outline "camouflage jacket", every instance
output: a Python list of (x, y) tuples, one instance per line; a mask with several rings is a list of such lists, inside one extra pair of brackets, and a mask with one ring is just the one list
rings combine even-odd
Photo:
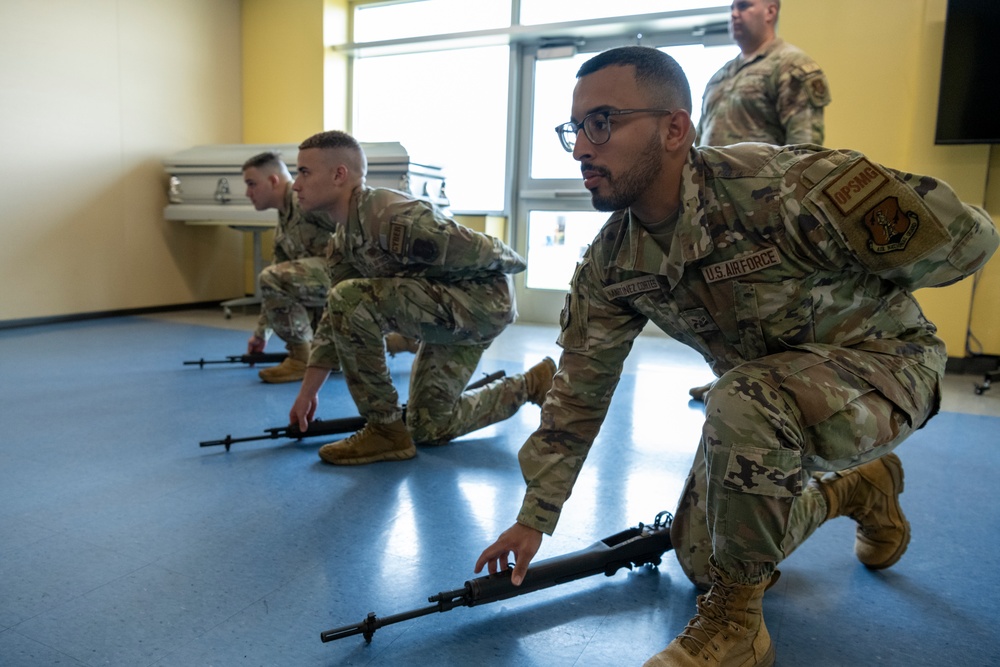
[(781, 148), (760, 143), (737, 146), (693, 149), (683, 171), (679, 218), (666, 254), (626, 209), (612, 215), (578, 265), (561, 319), (560, 344), (564, 350), (560, 368), (542, 410), (541, 425), (520, 450), (520, 462), (528, 487), (518, 521), (550, 534), (601, 425), (631, 345), (647, 321), (701, 353), (718, 376), (744, 362), (794, 348), (835, 359), (846, 350), (876, 351), (878, 360), (864, 378), (902, 407), (914, 404), (900, 378), (905, 367), (916, 362), (943, 374), (947, 353), (910, 291), (954, 282), (978, 270), (997, 248), (1000, 238), (986, 211), (962, 203), (944, 182), (883, 168), (859, 153), (803, 146)]
[[(325, 257), (326, 248), (334, 228), (331, 220), (325, 214), (302, 212), (289, 182), (284, 197), (284, 212), (279, 210), (278, 221), (275, 231), (272, 263), (276, 264), (308, 257)], [(261, 338), (266, 338), (270, 329), (267, 316), (263, 311), (259, 317), (255, 331), (255, 335)]]
[[(523, 258), (500, 240), (458, 224), (430, 202), (389, 189), (362, 187), (355, 191), (346, 224), (338, 225), (328, 247), (327, 258), (332, 284), (352, 278), (391, 277), (419, 277), (449, 283), (459, 288), (463, 282), (522, 272), (527, 267)], [(310, 366), (331, 367), (334, 359), (328, 352), (333, 346), (328, 320), (324, 317), (315, 336)]]
[(719, 146), (742, 142), (759, 142), (781, 145), (805, 143), (822, 144), (824, 140), (823, 108), (831, 101), (828, 82), (820, 67), (805, 52), (776, 38), (764, 51), (748, 61), (738, 57), (724, 65), (707, 84), (703, 97), (702, 112), (697, 131), (697, 145)]

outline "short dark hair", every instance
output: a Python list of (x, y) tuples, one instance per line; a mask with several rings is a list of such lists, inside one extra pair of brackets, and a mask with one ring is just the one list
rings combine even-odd
[(344, 131), (336, 130), (331, 130), (315, 134), (308, 138), (299, 145), (299, 150), (314, 149), (329, 149), (340, 150), (340, 156), (344, 163), (363, 178), (367, 171), (367, 157), (360, 143), (352, 136)]
[(329, 149), (348, 148), (356, 151), (363, 152), (362, 148), (357, 140), (349, 134), (343, 131), (337, 130), (331, 130), (318, 133), (311, 136), (302, 142), (299, 146), (299, 150), (310, 149)]
[(242, 170), (253, 168), (272, 167), (281, 170), (284, 164), (280, 156), (280, 152), (274, 151), (266, 151), (249, 158), (242, 166)]
[(649, 90), (653, 103), (668, 107), (679, 107), (691, 112), (692, 108), (692, 101), (689, 83), (683, 69), (672, 57), (655, 48), (639, 46), (627, 46), (607, 50), (591, 58), (581, 66), (576, 76), (580, 78), (611, 66), (633, 66), (635, 70), (635, 80)]

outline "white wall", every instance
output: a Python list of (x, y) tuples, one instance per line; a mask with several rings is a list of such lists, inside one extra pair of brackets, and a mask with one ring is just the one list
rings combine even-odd
[(241, 41), (240, 0), (0, 0), (0, 284), (0, 321), (213, 300), (242, 295), (242, 235), (226, 228), (198, 228), (162, 219), (167, 177), (161, 162), (165, 156), (196, 144), (241, 142)]

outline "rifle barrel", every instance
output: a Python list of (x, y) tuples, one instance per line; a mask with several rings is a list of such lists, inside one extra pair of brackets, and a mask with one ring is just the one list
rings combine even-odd
[(503, 572), (466, 581), (463, 588), (431, 596), (427, 599), (436, 605), (378, 619), (373, 611), (359, 624), (345, 626), (320, 633), (321, 641), (327, 642), (362, 633), (369, 644), (377, 628), (433, 613), (448, 611), (459, 606), (474, 606), (502, 600), (602, 573), (609, 577), (622, 568), (646, 564), (656, 566), (660, 564), (663, 553), (673, 548), (670, 538), (670, 529), (673, 516), (668, 512), (659, 512), (651, 526), (640, 524), (604, 539), (585, 549), (545, 560), (529, 567), (521, 586), (511, 584), (512, 567)]
[(223, 360), (207, 360), (203, 358), (191, 361), (184, 361), (182, 365), (197, 365), (202, 369), (205, 365), (218, 364), (228, 364), (243, 363), (252, 366), (258, 363), (280, 363), (287, 357), (287, 353), (256, 353), (258, 354), (240, 355), (229, 355)]
[(377, 629), (385, 626), (442, 611), (439, 604), (427, 607), (409, 611), (381, 618), (377, 617), (374, 612), (370, 612), (363, 622), (353, 625), (349, 625), (322, 632), (320, 636), (322, 642), (324, 643), (359, 634), (363, 634), (367, 644), (371, 642), (372, 637)]

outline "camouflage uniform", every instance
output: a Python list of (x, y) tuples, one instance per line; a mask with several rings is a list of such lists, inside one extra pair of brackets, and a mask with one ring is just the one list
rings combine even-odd
[(673, 532), (678, 558), (692, 580), (708, 584), (707, 562), (712, 550), (723, 569), (751, 581), (769, 572), (824, 520), (827, 506), (818, 491), (804, 489), (810, 472), (838, 470), (872, 460), (894, 448), (936, 412), (946, 349), (913, 297), (912, 289), (952, 283), (978, 270), (998, 246), (998, 233), (985, 211), (962, 204), (944, 182), (883, 168), (858, 153), (803, 146), (780, 148), (764, 144), (692, 149), (682, 175), (681, 210), (666, 253), (626, 210), (613, 214), (578, 265), (561, 321), (562, 362), (542, 410), (540, 427), (523, 446), (519, 458), (528, 485), (518, 522), (551, 534), (605, 415), (631, 344), (648, 321), (701, 353), (719, 378), (707, 397), (706, 418), (696, 459), (679, 505)]
[(289, 184), (286, 190), (284, 202), (285, 213), (279, 213), (279, 220), (275, 233), (273, 262), (261, 272), (259, 280), (262, 297), (262, 310), (254, 335), (265, 339), (271, 329), (286, 343), (299, 344), (311, 342), (313, 335), (313, 323), (318, 311), (322, 310), (329, 288), (329, 279), (325, 258), (327, 245), (333, 229), (332, 222), (326, 215), (302, 212)]
[(524, 260), (499, 240), (455, 223), (428, 202), (388, 189), (362, 187), (353, 193), (347, 224), (338, 226), (330, 244), (328, 256), (331, 280), (327, 311), (317, 331), (309, 366), (334, 368), (337, 354), (349, 389), (361, 415), (376, 424), (398, 421), (402, 411), (386, 365), (383, 334), (393, 331), (421, 341), (411, 375), (406, 421), (415, 442), (438, 444), (511, 416), (527, 399), (524, 377), (503, 378), (475, 391), (462, 393), (487, 346), (517, 317), (511, 275), (525, 270)]
[(748, 61), (738, 57), (724, 65), (707, 84), (703, 99), (702, 112), (697, 131), (697, 144), (717, 146), (743, 142), (760, 142), (781, 145), (805, 143), (822, 144), (824, 139), (823, 109), (831, 100), (828, 82), (820, 67), (805, 52), (776, 38), (764, 51)]

